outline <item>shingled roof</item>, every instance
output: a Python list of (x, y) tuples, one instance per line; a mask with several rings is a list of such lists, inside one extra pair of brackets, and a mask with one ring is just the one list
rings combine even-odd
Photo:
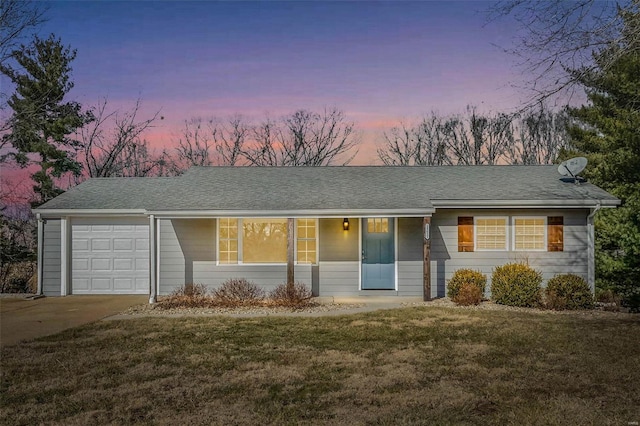
[(556, 166), (439, 166), (427, 167), (359, 166), (338, 167), (193, 167), (182, 176), (157, 178), (108, 178), (90, 179), (41, 206), (35, 211), (43, 213), (58, 211), (103, 211), (176, 212), (205, 212), (225, 214), (244, 214), (252, 212), (266, 215), (287, 212), (294, 214), (351, 213), (392, 214), (432, 213), (437, 207), (469, 206), (498, 207), (550, 206), (585, 207), (618, 205), (619, 200), (591, 183), (574, 184), (561, 181)]

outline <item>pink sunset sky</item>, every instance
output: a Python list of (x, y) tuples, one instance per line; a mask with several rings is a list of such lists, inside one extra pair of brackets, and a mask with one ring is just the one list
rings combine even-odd
[[(513, 111), (524, 98), (510, 83), (523, 80), (512, 59), (499, 48), (509, 46), (515, 35), (516, 26), (507, 20), (486, 25), (486, 10), (492, 2), (472, 1), (366, 2), (194, 2), (52, 1), (47, 15), (49, 19), (39, 30), (41, 37), (53, 33), (78, 52), (72, 67), (75, 86), (68, 97), (88, 108), (107, 97), (111, 108), (130, 109), (139, 96), (144, 103), (139, 118), (148, 118), (159, 110), (163, 118), (145, 136), (157, 150), (170, 147), (185, 120), (241, 114), (250, 118), (276, 117), (300, 109), (320, 110), (335, 107), (345, 112), (348, 119), (355, 122), (361, 141), (360, 151), (351, 164), (377, 164), (376, 146), (382, 143), (382, 133), (402, 121), (411, 122), (433, 111), (443, 114), (461, 113), (469, 103), (484, 111)], [(5, 92), (9, 84), (4, 78), (2, 84)]]

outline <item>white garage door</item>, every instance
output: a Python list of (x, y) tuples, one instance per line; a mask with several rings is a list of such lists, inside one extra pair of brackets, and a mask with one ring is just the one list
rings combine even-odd
[(71, 278), (72, 294), (147, 294), (149, 290), (149, 229), (148, 220), (144, 218), (107, 218), (103, 219), (72, 219), (72, 273)]

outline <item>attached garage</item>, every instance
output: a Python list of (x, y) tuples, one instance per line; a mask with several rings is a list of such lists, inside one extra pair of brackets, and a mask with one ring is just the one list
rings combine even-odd
[(71, 223), (71, 266), (70, 270), (71, 294), (149, 294), (149, 221), (145, 218), (72, 218)]

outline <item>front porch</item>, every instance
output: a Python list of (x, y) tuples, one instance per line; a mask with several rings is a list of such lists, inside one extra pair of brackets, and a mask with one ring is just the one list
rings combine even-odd
[(410, 297), (428, 301), (431, 297), (431, 279), (429, 232), (430, 217), (299, 217), (293, 218), (201, 217), (181, 218), (150, 215), (150, 247), (151, 271), (150, 302), (154, 302), (157, 296), (169, 294), (182, 285), (189, 283), (203, 284), (212, 290), (230, 278), (244, 278), (254, 282), (268, 291), (285, 282), (302, 282), (310, 287), (314, 296), (335, 298), (354, 297)]

